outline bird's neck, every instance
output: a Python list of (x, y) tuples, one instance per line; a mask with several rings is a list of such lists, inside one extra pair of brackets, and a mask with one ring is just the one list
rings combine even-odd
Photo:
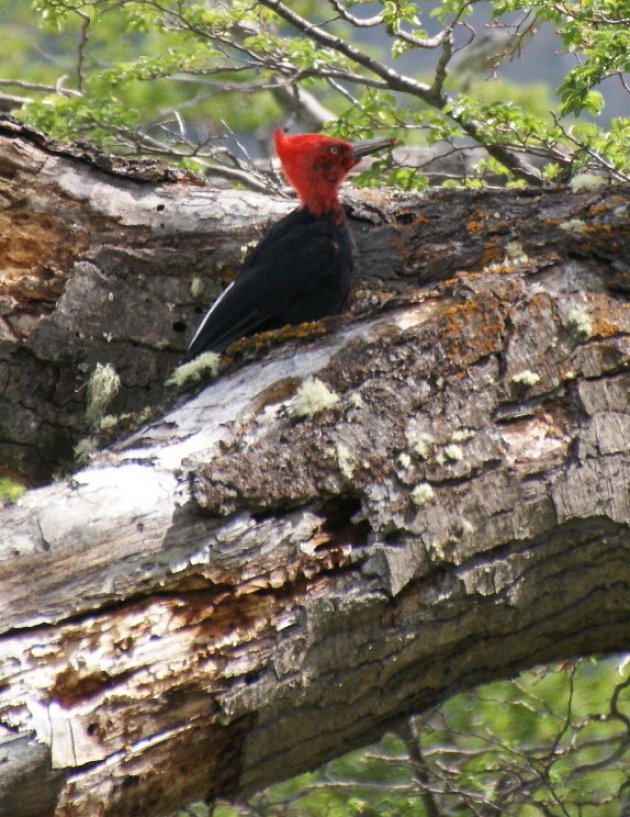
[(338, 187), (331, 188), (330, 185), (309, 185), (307, 190), (297, 190), (303, 208), (313, 215), (317, 217), (330, 213), (336, 223), (344, 223), (344, 213), (338, 195)]

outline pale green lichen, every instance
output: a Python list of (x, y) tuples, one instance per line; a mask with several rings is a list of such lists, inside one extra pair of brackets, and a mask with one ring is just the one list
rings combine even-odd
[(97, 429), (101, 431), (106, 431), (117, 426), (124, 422), (129, 420), (137, 422), (141, 421), (144, 418), (150, 416), (150, 412), (145, 409), (138, 413), (132, 413), (126, 412), (119, 415), (106, 415), (101, 418)]
[(87, 397), (86, 418), (91, 425), (97, 426), (106, 409), (120, 389), (121, 383), (119, 376), (111, 363), (103, 364), (97, 363), (87, 385)]
[(511, 241), (506, 243), (504, 250), (505, 254), (502, 260), (492, 262), (485, 266), (483, 271), (489, 273), (503, 269), (508, 266), (513, 266), (516, 264), (525, 264), (530, 260), (519, 241)]
[(91, 455), (97, 448), (97, 441), (95, 437), (86, 437), (79, 440), (74, 447), (73, 451), (75, 460), (78, 463), (84, 465), (88, 463)]
[(462, 536), (472, 535), (475, 531), (475, 527), (468, 519), (462, 518), (460, 526), (460, 531)]
[(406, 452), (402, 452), (398, 457), (398, 461), (402, 468), (407, 469), (411, 463), (411, 459), (410, 455)]
[(250, 250), (254, 248), (260, 242), (253, 240), (243, 245), (241, 245), (240, 249), (241, 257), (241, 261), (244, 261), (248, 254)]
[(559, 228), (567, 232), (579, 233), (583, 233), (585, 230), (585, 224), (583, 220), (577, 219), (572, 219), (559, 224)]
[(313, 416), (335, 405), (339, 400), (339, 396), (332, 391), (325, 383), (318, 378), (308, 378), (302, 382), (289, 406), (289, 415), (295, 418), (304, 418)]
[(213, 378), (217, 376), (219, 369), (220, 356), (214, 352), (204, 352), (192, 360), (177, 367), (165, 382), (166, 386), (174, 386), (181, 387), (189, 380), (196, 382), (209, 375)]
[(193, 298), (198, 298), (203, 294), (204, 287), (202, 279), (198, 277), (194, 277), (191, 282), (190, 287), (190, 291)]
[(113, 415), (106, 415), (101, 418), (99, 424), (99, 429), (104, 430), (116, 426), (120, 419)]
[(335, 457), (341, 473), (345, 479), (350, 480), (354, 474), (355, 462), (354, 458), (348, 447), (342, 443), (337, 443), (335, 446)]
[(415, 486), (410, 495), (411, 500), (416, 507), (422, 507), (433, 499), (435, 495), (435, 493), (431, 485), (426, 481)]
[(444, 446), (444, 453), (447, 459), (454, 461), (459, 461), (463, 460), (464, 455), (463, 450), (460, 446), (454, 443), (451, 443)]
[(355, 408), (362, 408), (366, 405), (360, 393), (356, 392), (351, 395), (349, 401), (349, 405)]
[(607, 182), (605, 178), (592, 173), (580, 173), (570, 180), (569, 185), (570, 189), (574, 192), (593, 190), (605, 185)]
[(506, 262), (511, 262), (512, 264), (519, 263), (524, 263), (530, 260), (519, 241), (509, 241), (505, 247), (505, 258)]
[(463, 442), (467, 441), (471, 439), (475, 436), (475, 431), (471, 429), (462, 427), (463, 428), (457, 429), (451, 434), (450, 440), (453, 442)]
[(537, 373), (530, 370), (524, 370), (513, 375), (510, 380), (514, 383), (528, 386), (532, 386), (540, 381), (540, 375)]
[(592, 319), (588, 312), (584, 306), (580, 306), (573, 309), (568, 315), (565, 323), (579, 335), (590, 336), (592, 332)]
[(410, 435), (409, 439), (412, 449), (420, 459), (426, 459), (430, 456), (431, 446), (434, 442), (434, 439), (431, 434), (424, 432), (418, 432), (413, 435)]

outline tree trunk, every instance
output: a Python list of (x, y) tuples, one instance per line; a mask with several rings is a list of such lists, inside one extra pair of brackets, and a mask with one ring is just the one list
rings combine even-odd
[(220, 377), (193, 395), (172, 396), (163, 381), (181, 355), (200, 313), (236, 267), (243, 245), (292, 206), (249, 193), (210, 190), (191, 176), (156, 166), (115, 160), (92, 149), (55, 145), (10, 119), (0, 121), (3, 244), (0, 440), (6, 469), (39, 483), (67, 464), (78, 439), (93, 432), (82, 387), (98, 362), (113, 364), (122, 380), (109, 411), (132, 415), (89, 466), (48, 486), (31, 490), (0, 514), (0, 815), (161, 815), (194, 798), (244, 793), (285, 778), (379, 736), (408, 713), (420, 711), (464, 688), (558, 658), (627, 648), (630, 635), (629, 229), (627, 187), (571, 191), (436, 191), (422, 198), (366, 193), (349, 204), (357, 244), (357, 277), (350, 317), (253, 340), (227, 355)]

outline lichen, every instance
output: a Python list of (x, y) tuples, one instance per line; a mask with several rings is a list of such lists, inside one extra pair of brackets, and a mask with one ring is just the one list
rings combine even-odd
[(527, 262), (529, 259), (522, 246), (519, 241), (510, 241), (505, 246), (505, 261), (514, 264)]
[(410, 455), (406, 452), (402, 452), (398, 457), (398, 461), (402, 468), (407, 469), (411, 463), (411, 459)]
[(569, 187), (573, 192), (577, 192), (585, 190), (594, 190), (606, 184), (606, 179), (601, 176), (591, 173), (581, 173), (572, 178), (569, 183)]
[(537, 373), (530, 370), (523, 370), (511, 376), (511, 381), (514, 383), (528, 386), (532, 386), (540, 381), (540, 375)]
[(431, 485), (426, 481), (415, 486), (410, 495), (411, 500), (416, 507), (422, 507), (433, 499), (435, 495), (435, 493)]
[(74, 457), (76, 462), (83, 465), (87, 464), (93, 451), (95, 451), (97, 447), (97, 441), (95, 437), (84, 437), (77, 442), (73, 450)]
[(304, 380), (298, 389), (296, 394), (289, 406), (289, 413), (292, 418), (305, 418), (313, 416), (335, 405), (339, 400), (339, 396), (332, 391), (325, 383), (318, 378), (309, 378)]
[(349, 400), (349, 405), (355, 408), (362, 408), (366, 405), (360, 393), (354, 392), (351, 396)]
[(432, 443), (433, 445), (434, 439), (431, 434), (424, 432), (418, 432), (410, 437), (409, 441), (415, 454), (421, 459), (427, 459), (430, 453)]
[(106, 415), (100, 418), (99, 427), (102, 430), (106, 430), (117, 425), (119, 418), (113, 415)]
[(240, 249), (241, 261), (245, 260), (250, 250), (254, 248), (259, 242), (253, 238), (252, 240), (242, 245), (239, 249)]
[(214, 352), (204, 352), (191, 361), (180, 365), (175, 369), (171, 375), (164, 383), (168, 386), (174, 386), (181, 387), (189, 380), (196, 382), (200, 381), (203, 377), (209, 375), (213, 378), (217, 376), (219, 369), (220, 356)]
[(464, 442), (471, 439), (475, 436), (475, 431), (471, 429), (462, 427), (462, 428), (454, 430), (450, 438), (452, 442)]
[(444, 453), (447, 458), (452, 461), (459, 461), (463, 460), (464, 455), (461, 446), (454, 443), (449, 443), (444, 448)]
[(347, 446), (342, 443), (337, 443), (335, 446), (335, 457), (342, 475), (345, 479), (350, 480), (354, 474), (355, 462), (353, 455)]
[(559, 228), (567, 232), (579, 233), (583, 233), (585, 230), (585, 225), (584, 221), (577, 219), (571, 219), (567, 221), (559, 224)]
[(475, 527), (468, 519), (462, 518), (460, 525), (460, 531), (462, 536), (472, 535), (475, 531)]
[(111, 363), (103, 364), (97, 363), (87, 385), (87, 398), (86, 417), (91, 426), (97, 426), (106, 409), (120, 389), (121, 383), (119, 376)]
[(204, 288), (202, 279), (198, 277), (194, 277), (191, 282), (190, 286), (190, 290), (192, 297), (197, 298), (201, 296), (203, 292)]
[(591, 335), (592, 331), (592, 319), (584, 305), (573, 309), (568, 315), (566, 320), (567, 326), (574, 330), (578, 335), (582, 335), (587, 337)]

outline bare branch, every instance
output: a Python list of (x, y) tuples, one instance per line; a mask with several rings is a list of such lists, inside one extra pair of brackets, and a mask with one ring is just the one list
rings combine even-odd
[(328, 0), (329, 3), (338, 14), (342, 18), (356, 27), (363, 28), (373, 27), (383, 23), (383, 14), (377, 14), (367, 18), (360, 18), (353, 15), (337, 0)]
[(314, 95), (305, 90), (297, 83), (288, 84), (283, 82), (277, 84), (274, 89), (274, 95), (283, 108), (287, 110), (301, 122), (305, 128), (315, 131), (320, 130), (324, 123), (335, 119), (334, 113), (320, 103)]
[(388, 82), (389, 87), (393, 90), (405, 91), (430, 102), (430, 87), (396, 71), (352, 45), (333, 35), (302, 17), (290, 9), (279, 0), (260, 0), (261, 4), (270, 9), (313, 40), (342, 54)]
[(85, 58), (85, 49), (89, 36), (89, 32), (91, 21), (90, 16), (76, 8), (76, 12), (82, 19), (82, 23), (80, 33), (80, 37), (77, 49), (77, 62), (76, 69), (77, 83), (79, 91), (83, 93), (83, 69)]
[[(279, 0), (260, 0), (261, 4), (274, 11), (282, 18), (315, 41), (340, 53), (374, 73), (386, 82), (391, 90), (408, 93), (419, 98), (438, 109), (444, 108), (448, 101), (442, 92), (439, 81), (436, 88), (417, 81), (408, 76), (395, 71), (383, 63), (305, 19), (290, 9)], [(451, 112), (449, 116), (474, 140), (482, 143), (490, 155), (510, 170), (515, 176), (535, 185), (541, 185), (543, 181), (541, 174), (537, 169), (503, 145), (495, 144), (487, 144), (482, 135), (483, 131), (482, 123), (473, 119), (467, 119)], [(447, 50), (441, 70), (444, 71), (449, 55)]]
[(582, 142), (574, 137), (571, 130), (564, 127), (555, 114), (551, 111), (551, 115), (556, 125), (560, 130), (565, 138), (579, 149), (594, 160), (596, 166), (604, 170), (617, 180), (626, 182), (630, 181), (630, 175), (624, 173), (619, 170), (600, 154), (588, 145)]
[(0, 86), (12, 86), (29, 90), (33, 90), (42, 91), (48, 93), (57, 93), (66, 96), (82, 96), (81, 92), (63, 87), (61, 83), (65, 77), (61, 77), (57, 84), (53, 86), (41, 83), (37, 83), (14, 79), (0, 79)]
[(441, 54), (436, 66), (434, 80), (431, 89), (432, 95), (437, 98), (443, 95), (443, 88), (447, 75), (447, 66), (453, 54), (453, 42), (452, 33), (450, 30), (442, 43), (442, 49)]
[(416, 718), (408, 717), (399, 728), (398, 733), (403, 741), (414, 767), (414, 781), (421, 792), (421, 797), (427, 817), (440, 817), (441, 811), (434, 795), (429, 786), (430, 780), (430, 773), (422, 752)]

